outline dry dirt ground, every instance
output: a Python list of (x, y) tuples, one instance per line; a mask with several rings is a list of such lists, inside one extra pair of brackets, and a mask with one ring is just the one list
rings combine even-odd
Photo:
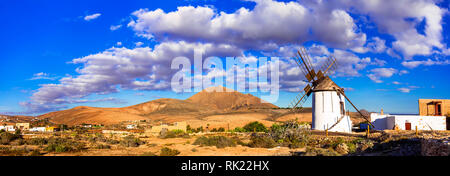
[[(194, 141), (200, 136), (223, 135), (228, 137), (237, 136), (244, 143), (248, 143), (250, 140), (250, 133), (236, 133), (232, 135), (228, 133), (196, 133), (187, 138), (172, 138), (162, 139), (155, 136), (148, 137), (141, 134), (140, 140), (145, 141), (145, 143), (137, 147), (125, 147), (119, 144), (111, 144), (111, 149), (95, 149), (94, 145), (98, 144), (85, 141), (88, 149), (77, 152), (66, 152), (58, 153), (52, 152), (48, 153), (41, 150), (45, 156), (148, 156), (149, 154), (160, 155), (161, 149), (165, 147), (178, 150), (180, 152), (178, 156), (291, 156), (296, 153), (306, 152), (306, 148), (292, 148), (284, 147), (262, 148), (252, 148), (247, 146), (237, 145), (233, 147), (218, 148), (215, 146), (205, 146), (193, 145)], [(328, 138), (324, 131), (311, 131), (312, 137), (321, 140), (326, 138), (331, 139), (336, 139), (341, 138), (347, 141), (364, 138), (366, 136), (365, 132), (353, 133), (328, 133)], [(387, 135), (392, 139), (397, 138), (403, 139), (416, 138), (414, 131), (402, 131), (386, 130), (371, 133), (370, 138), (375, 141), (379, 140)], [(450, 135), (450, 131), (420, 131), (418, 138), (448, 138)], [(26, 145), (16, 146), (0, 145), (0, 147), (15, 147), (32, 149), (36, 149), (40, 146), (34, 145)], [(43, 134), (33, 135), (27, 135), (23, 136), (25, 139), (34, 137), (47, 138), (54, 135), (44, 133)], [(120, 136), (112, 136), (116, 139), (120, 139)], [(105, 135), (106, 138), (112, 138), (108, 135)], [(65, 137), (71, 136), (70, 134), (66, 134)], [(92, 137), (94, 134), (90, 134)], [(378, 155), (376, 153), (372, 155)]]
[[(161, 139), (157, 137), (139, 138), (147, 143), (136, 147), (123, 147), (119, 145), (115, 145), (110, 149), (89, 149), (81, 152), (69, 153), (48, 153), (43, 156), (142, 156), (149, 152), (159, 155), (161, 148), (165, 147), (178, 150), (181, 153), (177, 156), (287, 156), (291, 155), (291, 152), (300, 152), (304, 151), (304, 148), (294, 149), (290, 149), (287, 147), (261, 148), (252, 148), (245, 146), (238, 145), (234, 147), (217, 148), (216, 146), (201, 146), (191, 144), (200, 136), (193, 136), (189, 138), (175, 138)], [(247, 137), (240, 137), (245, 139)]]

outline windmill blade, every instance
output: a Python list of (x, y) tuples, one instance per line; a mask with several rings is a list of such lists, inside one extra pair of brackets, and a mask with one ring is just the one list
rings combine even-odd
[(366, 116), (362, 114), (359, 110), (350, 100), (345, 94), (342, 90), (342, 89), (337, 90), (344, 96), (347, 100), (354, 108), (368, 123), (372, 126), (373, 129), (375, 127)]
[(303, 109), (303, 105), (307, 100), (308, 97), (310, 97), (306, 94), (302, 94), (301, 98), (299, 99), (297, 100), (299, 101), (294, 101), (291, 103), (291, 107), (292, 107), (289, 112), (292, 112), (297, 111)]
[(333, 58), (330, 56), (328, 56), (325, 60), (323, 64), (320, 66), (320, 70), (323, 72), (325, 72), (326, 69), (327, 71), (327, 69), (333, 62)]
[(304, 71), (306, 71), (305, 77), (307, 78), (308, 82), (313, 82), (315, 81), (316, 73), (314, 70), (309, 57), (307, 53), (305, 48), (303, 47), (297, 51), (298, 56), (297, 60), (296, 60), (298, 64), (304, 66), (300, 68), (304, 68)]
[(295, 97), (291, 103), (290, 102), (289, 107), (294, 108), (296, 105), (297, 107), (298, 102), (305, 96), (305, 92), (301, 91), (303, 92), (301, 92), (295, 96)]
[(304, 76), (306, 77), (307, 74), (308, 76), (308, 72), (305, 67), (302, 63), (301, 59), (297, 57), (294, 57), (294, 61), (296, 62)]
[(298, 109), (298, 107), (302, 108), (303, 103), (305, 103), (310, 94), (311, 94), (312, 90), (311, 86), (308, 84), (304, 89), (304, 91), (300, 92), (294, 99), (290, 104), (291, 110), (292, 111), (296, 109)]
[(307, 54), (307, 49), (306, 51), (305, 47), (301, 47), (299, 51), (298, 52), (298, 53), (302, 58), (306, 64), (309, 70), (313, 70), (313, 66), (311, 62), (311, 60), (308, 53)]
[(327, 69), (324, 74), (325, 74), (329, 73), (334, 72), (336, 71), (338, 67), (338, 63), (337, 59), (333, 56), (331, 56), (331, 57), (333, 61), (333, 62)]
[[(318, 79), (320, 79), (320, 77), (326, 75), (327, 73), (335, 71), (337, 69), (337, 65), (336, 60), (334, 56), (329, 56), (326, 60), (324, 64), (320, 67), (320, 69), (318, 73)], [(323, 69), (323, 73), (322, 71)], [(322, 73), (319, 73), (320, 72)]]

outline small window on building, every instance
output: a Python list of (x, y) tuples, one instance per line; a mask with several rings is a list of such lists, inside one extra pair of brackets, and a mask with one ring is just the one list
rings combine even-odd
[(345, 113), (344, 102), (341, 101), (340, 104), (341, 115), (344, 115)]

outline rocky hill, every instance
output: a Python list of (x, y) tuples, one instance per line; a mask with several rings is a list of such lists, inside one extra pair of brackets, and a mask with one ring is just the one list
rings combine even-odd
[(264, 103), (264, 101), (259, 98), (249, 94), (245, 94), (222, 87), (211, 87), (200, 92), (185, 100), (164, 98), (151, 101), (131, 106), (119, 108), (103, 108), (83, 106), (76, 107), (71, 109), (53, 112), (41, 115), (39, 118), (48, 118), (51, 122), (60, 124), (75, 125), (84, 123), (103, 124), (107, 125), (119, 123), (123, 121), (142, 120), (154, 120), (163, 117), (171, 116), (172, 121), (177, 121), (177, 118), (183, 116), (184, 120), (206, 114), (230, 112), (238, 110), (259, 109), (267, 109), (278, 108), (274, 105), (269, 103)]

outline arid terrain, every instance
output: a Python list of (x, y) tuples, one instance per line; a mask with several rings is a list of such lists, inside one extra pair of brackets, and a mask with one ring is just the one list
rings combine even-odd
[(27, 156), (341, 156), (345, 155), (354, 156), (406, 156), (439, 155), (448, 156), (448, 146), (442, 146), (442, 142), (434, 142), (438, 140), (444, 140), (448, 142), (450, 135), (449, 131), (421, 132), (417, 135), (413, 132), (401, 131), (393, 131), (373, 132), (367, 137), (365, 133), (342, 134), (329, 132), (328, 136), (321, 131), (298, 131), (276, 141), (266, 134), (276, 135), (278, 133), (272, 130), (267, 133), (236, 133), (212, 132), (159, 136), (149, 136), (137, 133), (133, 135), (110, 135), (93, 132), (76, 130), (49, 134), (28, 134), (5, 141), (5, 133), (1, 133), (0, 155)]
[[(216, 87), (204, 90), (185, 100), (163, 98), (136, 105), (120, 108), (102, 108), (82, 106), (71, 109), (53, 112), (36, 117), (21, 116), (13, 117), (8, 115), (9, 123), (18, 122), (31, 122), (31, 126), (56, 126), (65, 125), (63, 131), (47, 132), (40, 132), (22, 131), (10, 132), (0, 131), (0, 155), (89, 156), (200, 156), (210, 156), (214, 155), (225, 156), (314, 156), (321, 155), (330, 156), (353, 155), (445, 155), (449, 150), (444, 146), (439, 146), (445, 142), (436, 142), (432, 140), (441, 140), (448, 141), (450, 135), (448, 131), (412, 131), (371, 131), (368, 137), (366, 132), (342, 133), (336, 133), (310, 130), (310, 124), (312, 119), (311, 108), (304, 108), (299, 112), (293, 113), (286, 109), (275, 106), (249, 94), (245, 94), (221, 87)], [(180, 130), (163, 131), (156, 133), (149, 132), (152, 126), (175, 122), (187, 122), (186, 131)], [(364, 121), (360, 114), (355, 112), (348, 112), (355, 126)], [(428, 151), (422, 146), (440, 144), (432, 147), (433, 151)], [(132, 129), (127, 128), (130, 124), (135, 125)], [(85, 126), (90, 123), (94, 126)]]

